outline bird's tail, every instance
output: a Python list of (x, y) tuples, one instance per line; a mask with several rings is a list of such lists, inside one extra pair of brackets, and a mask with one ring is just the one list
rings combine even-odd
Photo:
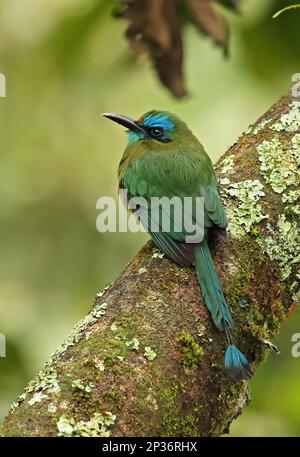
[(229, 375), (235, 380), (251, 378), (251, 371), (247, 359), (237, 347), (233, 344), (230, 332), (230, 328), (233, 324), (232, 316), (229, 309), (223, 294), (221, 285), (213, 263), (207, 241), (204, 239), (202, 243), (196, 245), (194, 250), (195, 256), (196, 272), (201, 288), (205, 303), (211, 314), (215, 326), (221, 331), (225, 331), (228, 343), (228, 346), (225, 355), (225, 366)]

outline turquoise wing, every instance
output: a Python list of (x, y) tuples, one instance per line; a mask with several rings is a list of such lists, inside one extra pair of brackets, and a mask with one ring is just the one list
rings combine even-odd
[[(195, 229), (204, 236), (207, 230), (215, 224), (224, 229), (227, 224), (227, 218), (217, 190), (215, 177), (212, 170), (210, 182), (205, 181), (206, 186), (202, 185), (201, 173), (195, 177), (195, 167), (190, 171), (191, 179), (189, 183), (189, 173), (185, 173), (188, 178), (176, 180), (169, 169), (151, 161), (151, 156), (143, 159), (136, 160), (125, 172), (120, 182), (120, 187), (126, 189), (128, 199), (135, 197), (143, 197), (147, 203), (147, 208), (140, 207), (138, 213), (141, 223), (149, 233), (158, 247), (177, 263), (183, 266), (191, 265), (194, 260), (194, 243), (186, 241), (191, 232), (187, 230), (183, 218), (188, 218)], [(165, 197), (172, 199), (176, 198), (182, 202), (182, 206), (176, 207), (171, 206), (169, 210), (161, 207), (154, 212), (154, 197), (160, 198)], [(199, 202), (198, 197), (203, 197), (204, 217), (199, 219), (197, 209)], [(175, 211), (177, 207), (182, 211), (185, 197), (189, 197), (191, 203), (187, 213)], [(162, 220), (169, 221), (169, 226), (166, 230), (163, 226)]]
[(211, 227), (211, 226), (215, 225), (222, 229), (226, 229), (228, 222), (224, 207), (220, 198), (217, 188), (216, 184), (212, 184), (211, 186), (203, 188), (201, 192), (204, 198), (205, 218), (205, 224), (207, 228)]

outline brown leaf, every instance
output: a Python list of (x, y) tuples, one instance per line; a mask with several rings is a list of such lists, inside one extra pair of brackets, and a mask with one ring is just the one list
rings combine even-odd
[(180, 25), (175, 4), (173, 0), (124, 0), (121, 2), (122, 8), (119, 14), (129, 20), (130, 24), (126, 32), (126, 35), (133, 49), (139, 54), (147, 54), (153, 61), (159, 77), (162, 83), (169, 88), (175, 97), (179, 98), (183, 97), (186, 93), (182, 71), (183, 51)]
[(225, 21), (221, 16), (217, 14), (214, 8), (212, 0), (186, 0), (186, 4), (189, 11), (192, 19), (195, 24), (202, 33), (213, 38), (215, 42), (223, 48), (225, 54), (227, 54), (228, 48), (228, 40), (229, 36), (228, 29), (227, 25)]
[(130, 22), (125, 34), (136, 54), (147, 54), (152, 61), (162, 83), (178, 98), (183, 97), (186, 93), (182, 68), (183, 64), (183, 49), (180, 16), (186, 19), (186, 11), (190, 18), (202, 33), (212, 38), (227, 54), (228, 40), (228, 30), (225, 20), (216, 12), (214, 7), (217, 2), (232, 10), (236, 11), (241, 0), (119, 0), (120, 7), (116, 16), (125, 18)]

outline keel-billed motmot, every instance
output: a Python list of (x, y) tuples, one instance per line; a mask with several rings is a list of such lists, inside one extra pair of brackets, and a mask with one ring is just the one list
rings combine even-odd
[[(141, 197), (147, 202), (147, 206), (141, 205), (138, 212), (139, 218), (152, 237), (157, 246), (170, 258), (181, 266), (195, 266), (205, 303), (218, 330), (225, 332), (228, 343), (225, 355), (225, 366), (230, 376), (235, 380), (251, 378), (251, 373), (247, 359), (233, 343), (230, 330), (233, 325), (232, 317), (222, 291), (221, 285), (215, 269), (207, 242), (210, 230), (214, 227), (226, 237), (227, 218), (217, 190), (217, 183), (212, 162), (201, 144), (181, 119), (170, 112), (150, 111), (136, 121), (132, 119), (118, 114), (108, 113), (102, 115), (128, 128), (128, 142), (118, 168), (119, 188), (127, 191), (128, 198)], [(184, 214), (184, 218), (190, 218), (194, 225), (202, 224), (203, 237), (199, 240), (191, 242), (184, 224), (178, 224), (183, 215), (176, 214), (176, 208), (171, 211), (152, 211), (153, 200), (162, 197), (172, 198), (177, 197), (184, 202), (186, 197), (192, 197), (191, 209)], [(196, 217), (197, 196), (203, 198), (203, 214), (200, 222)], [(168, 230), (163, 229), (162, 218), (167, 217), (170, 221)]]

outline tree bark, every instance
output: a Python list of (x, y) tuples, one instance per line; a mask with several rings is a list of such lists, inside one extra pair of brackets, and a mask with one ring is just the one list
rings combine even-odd
[[(82, 320), (13, 406), (2, 426), (2, 435), (10, 436), (217, 436), (228, 432), (230, 424), (249, 402), (248, 383), (244, 381), (234, 383), (225, 373), (223, 363), (226, 340), (224, 335), (215, 329), (202, 299), (200, 289), (193, 269), (182, 268), (165, 258), (150, 240), (126, 267), (119, 277), (97, 297), (91, 312)], [(229, 218), (229, 244), (215, 238), (212, 243), (213, 258), (235, 323), (233, 334), (237, 345), (246, 355), (254, 372), (270, 350), (275, 349), (270, 341), (278, 332), (299, 298), (299, 269), (300, 247), (299, 239), (300, 123), (300, 102), (287, 93), (243, 134), (218, 162), (216, 168), (221, 193)]]

